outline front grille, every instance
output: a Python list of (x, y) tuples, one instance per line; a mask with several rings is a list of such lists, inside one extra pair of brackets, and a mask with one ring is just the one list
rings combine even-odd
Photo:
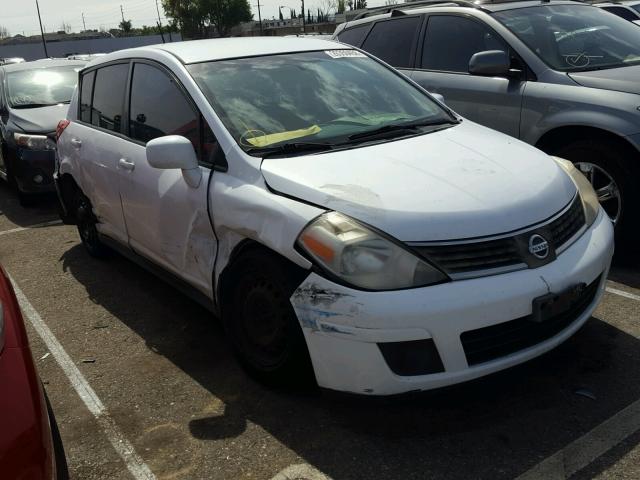
[(571, 325), (592, 303), (597, 293), (601, 276), (587, 286), (581, 295), (569, 309), (541, 323), (534, 322), (531, 315), (502, 323), (461, 333), (460, 339), (469, 365), (475, 365), (497, 359), (535, 345), (553, 337)]
[[(528, 267), (535, 268), (554, 259), (556, 251), (562, 250), (570, 239), (582, 228), (585, 223), (584, 213), (580, 197), (576, 196), (567, 210), (555, 219), (548, 223), (509, 237), (484, 241), (441, 245), (429, 245), (413, 246), (414, 250), (434, 263), (453, 278), (471, 277), (490, 273), (492, 269), (497, 273), (502, 271)], [(528, 252), (528, 238), (535, 233), (542, 235), (548, 242), (553, 253), (542, 263)]]
[(580, 197), (576, 195), (576, 198), (571, 205), (571, 207), (561, 216), (550, 223), (548, 227), (551, 235), (551, 239), (556, 249), (559, 249), (579, 231), (585, 223), (584, 211)]

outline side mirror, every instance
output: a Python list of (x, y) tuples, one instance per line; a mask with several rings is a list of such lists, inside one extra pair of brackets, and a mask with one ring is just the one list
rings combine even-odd
[(202, 179), (202, 175), (192, 143), (186, 137), (175, 135), (156, 138), (148, 142), (146, 146), (146, 154), (148, 163), (153, 167), (159, 169), (181, 169), (185, 180), (188, 185), (194, 188), (198, 187)]
[(470, 59), (468, 71), (472, 74), (486, 76), (507, 76), (510, 72), (510, 60), (506, 52), (499, 50), (492, 50), (475, 53)]

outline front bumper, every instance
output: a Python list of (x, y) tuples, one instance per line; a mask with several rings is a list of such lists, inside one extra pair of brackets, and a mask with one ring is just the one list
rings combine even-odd
[[(527, 361), (552, 349), (574, 334), (591, 315), (602, 295), (613, 252), (613, 227), (602, 210), (594, 224), (570, 247), (559, 255), (555, 261), (539, 268), (523, 270), (500, 275), (451, 282), (424, 288), (385, 292), (366, 292), (339, 285), (314, 273), (310, 274), (294, 293), (291, 300), (303, 330), (318, 383), (323, 388), (346, 392), (375, 395), (389, 395), (436, 388), (470, 380)], [(556, 334), (536, 344), (491, 360), (470, 366), (461, 339), (463, 333), (532, 315), (532, 300), (548, 293), (559, 293), (579, 283), (594, 284), (595, 294), (578, 316)], [(393, 372), (377, 344), (393, 342), (406, 342), (431, 339), (441, 359), (442, 372), (424, 375), (399, 375)]]
[(19, 190), (24, 193), (47, 193), (55, 191), (53, 180), (53, 176), (55, 159), (55, 152), (52, 150), (30, 150), (21, 148), (17, 148), (14, 154), (14, 160), (12, 164), (14, 177), (17, 183)]

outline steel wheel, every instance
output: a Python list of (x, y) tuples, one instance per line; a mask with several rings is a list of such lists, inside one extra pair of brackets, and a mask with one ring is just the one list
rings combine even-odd
[(583, 173), (590, 182), (596, 192), (599, 202), (615, 226), (619, 220), (623, 209), (622, 199), (618, 185), (610, 174), (600, 166), (589, 162), (575, 162), (576, 167)]

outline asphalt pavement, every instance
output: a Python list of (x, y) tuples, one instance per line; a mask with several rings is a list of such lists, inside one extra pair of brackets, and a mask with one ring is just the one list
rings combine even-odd
[(530, 363), (466, 384), (405, 399), (379, 400), (334, 397), (315, 391), (300, 393), (272, 391), (248, 378), (235, 362), (218, 321), (198, 305), (140, 267), (117, 255), (101, 262), (84, 252), (75, 227), (58, 224), (54, 198), (45, 198), (33, 208), (21, 208), (4, 183), (0, 182), (0, 260), (17, 285), (38, 369), (59, 423), (73, 479), (326, 479), (391, 479), (640, 478), (640, 261), (616, 261), (603, 302), (582, 330), (560, 347)]

